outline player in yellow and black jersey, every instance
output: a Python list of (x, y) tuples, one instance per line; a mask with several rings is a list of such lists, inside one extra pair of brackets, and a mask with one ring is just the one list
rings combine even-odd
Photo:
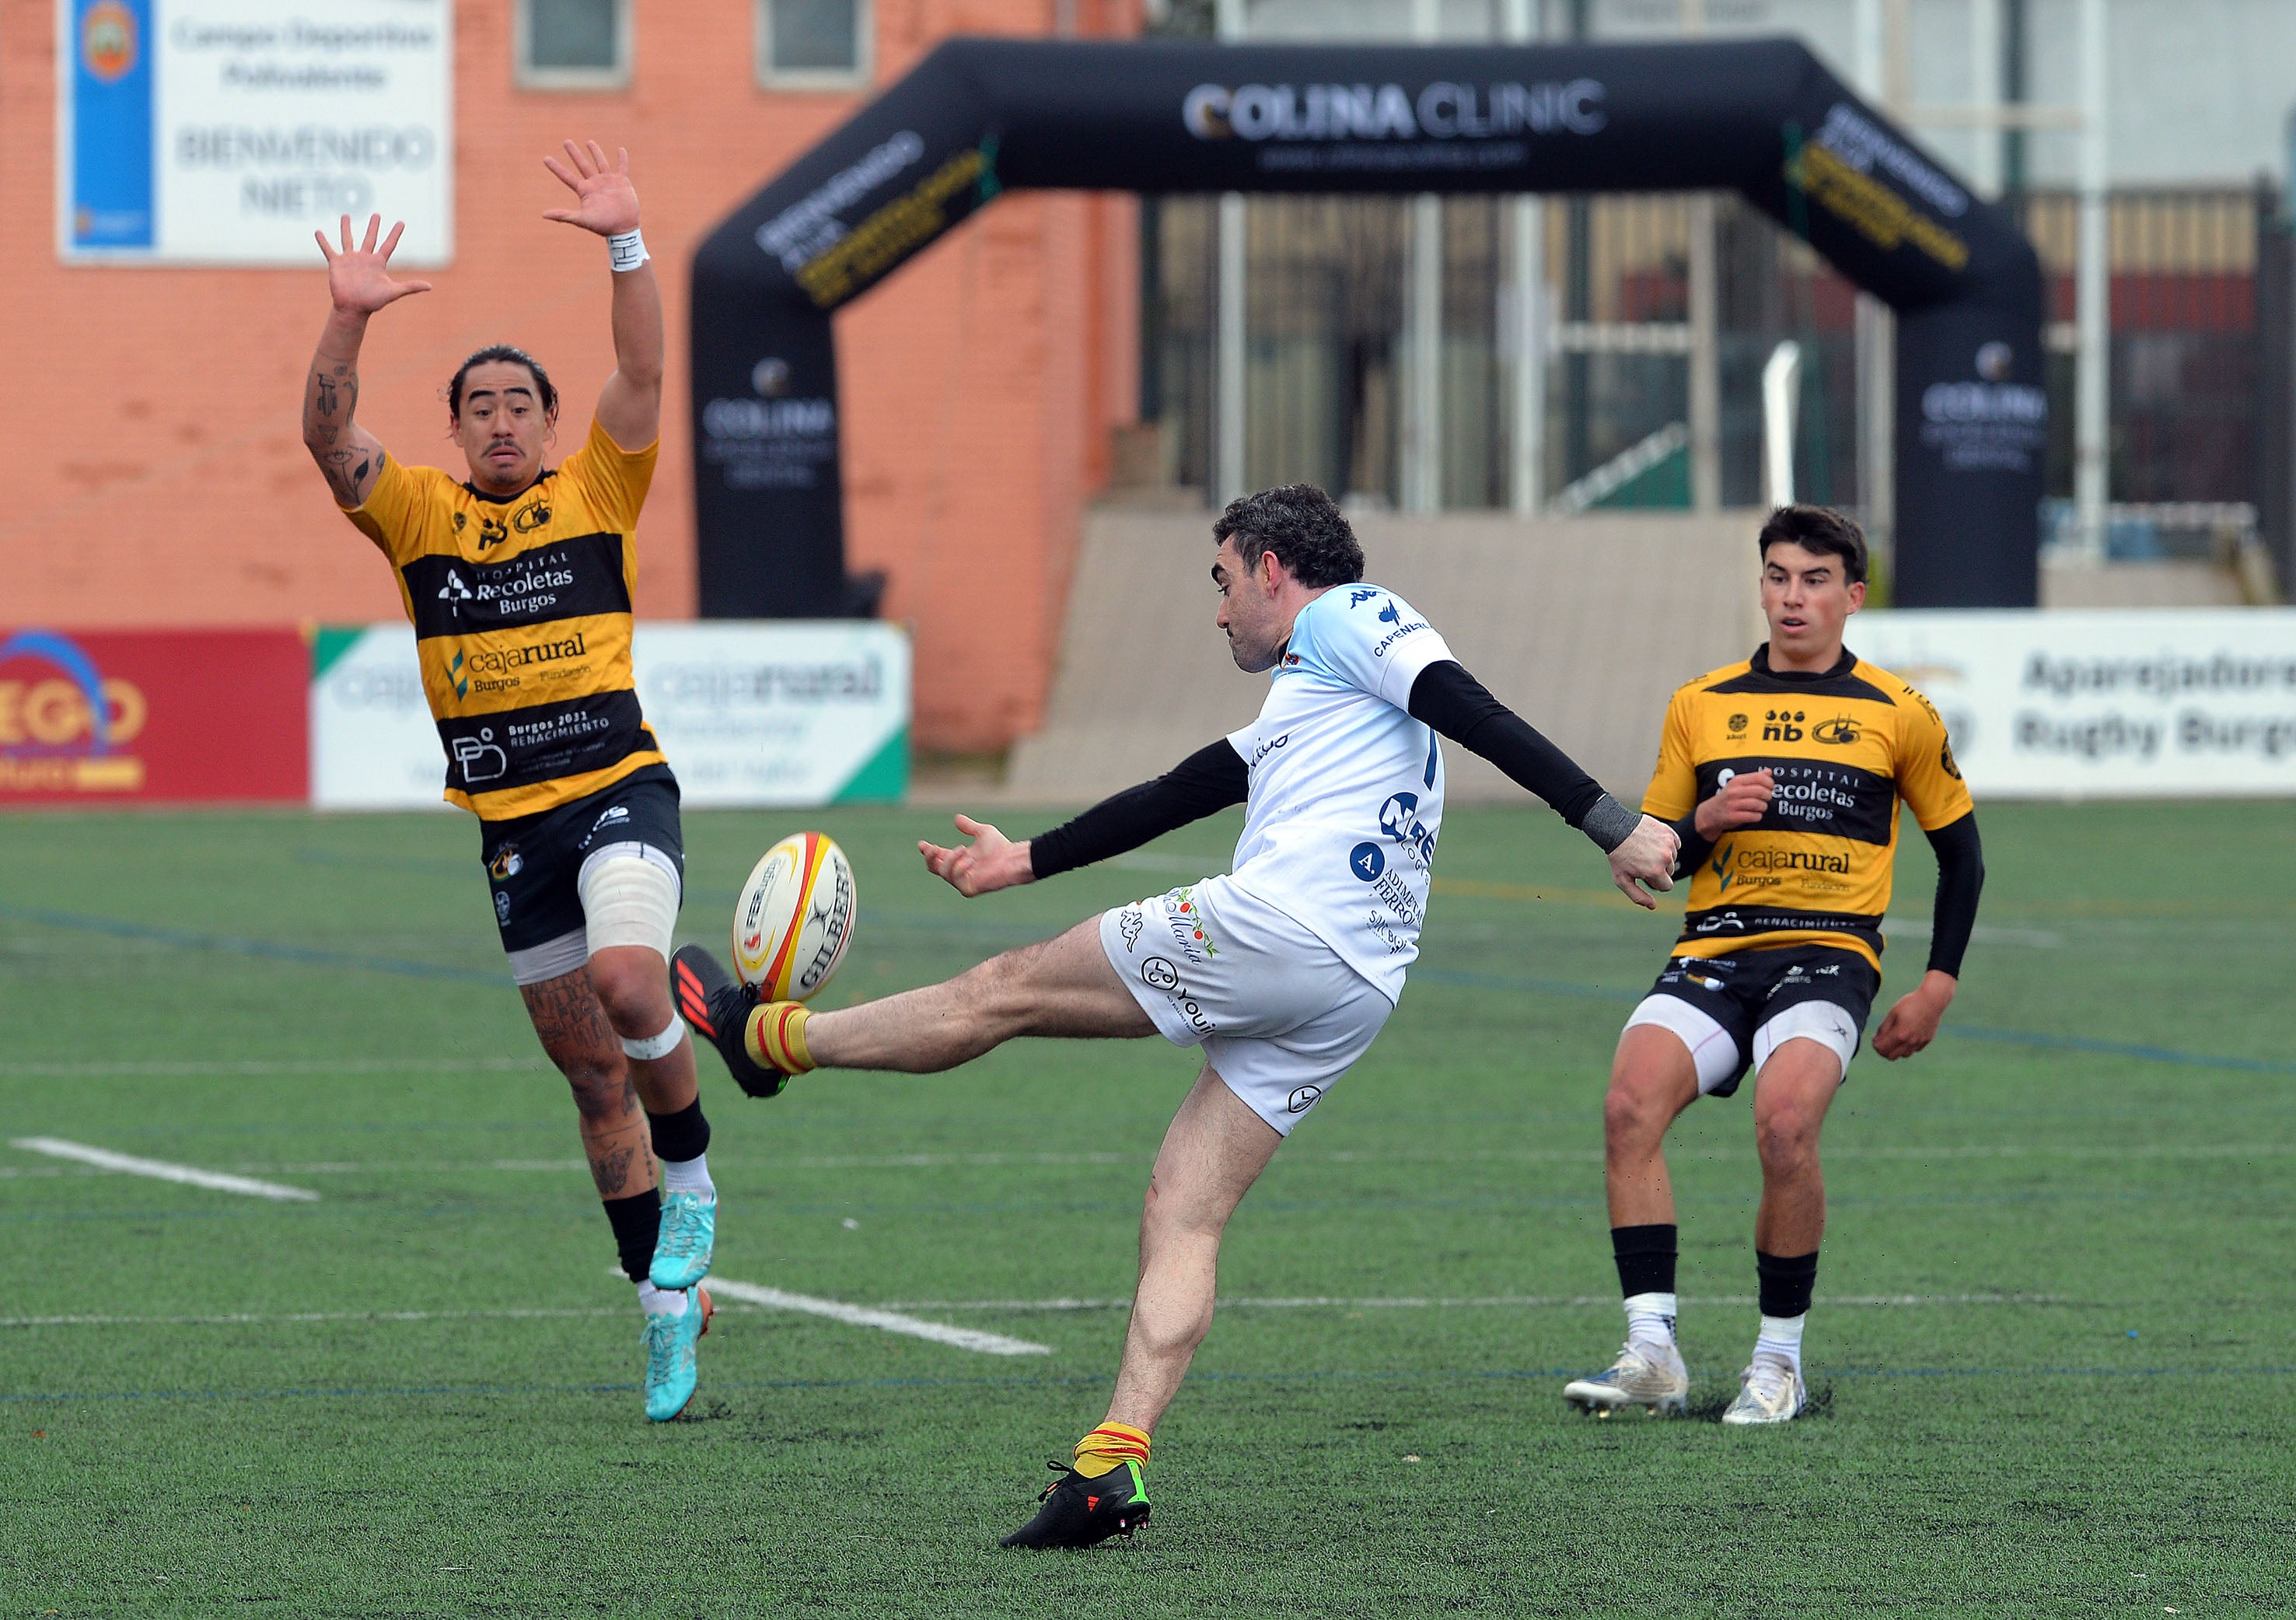
[(1800, 1352), (1825, 1214), (1818, 1136), (1876, 996), (1902, 803), (1912, 811), (1938, 855), (1939, 876), (1927, 972), (1884, 1017), (1874, 1044), (1884, 1059), (1905, 1058), (1929, 1045), (1954, 994), (1983, 880), (1973, 809), (1937, 711), (1915, 689), (1843, 647), (1844, 623), (1864, 603), (1868, 554), (1857, 525), (1829, 509), (1795, 506), (1775, 510), (1760, 531), (1761, 599), (1771, 638), (1750, 658), (1687, 682), (1672, 696), (1644, 813), (1674, 825), (1683, 849), (1676, 876), (1692, 879), (1685, 925), (1670, 961), (1621, 1034), (1605, 1106), (1606, 1176), (1614, 1252), (1628, 1317), (1628, 1340), (1609, 1370), (1566, 1386), (1566, 1399), (1593, 1410), (1631, 1405), (1681, 1410), (1688, 1381), (1675, 1338), (1677, 1224), (1662, 1143), (1669, 1124), (1700, 1095), (1729, 1096), (1751, 1065), (1758, 1073), (1753, 1109), (1764, 1185), (1754, 1238), (1762, 1321), (1753, 1356), (1725, 1423), (1787, 1421), (1807, 1404)]
[(691, 1040), (669, 999), (666, 966), (683, 891), (677, 785), (639, 708), (631, 664), (636, 526), (656, 462), (665, 348), (660, 292), (644, 248), (627, 160), (571, 144), (545, 164), (574, 193), (572, 205), (544, 215), (608, 238), (616, 369), (603, 387), (585, 443), (554, 469), (544, 465), (558, 423), (559, 396), (542, 365), (508, 344), (480, 349), (457, 369), (447, 389), (449, 424), (469, 475), (403, 465), (357, 422), (359, 352), (371, 316), (429, 284), (393, 279), (388, 264), (403, 226), (378, 243), (379, 218), (357, 244), (347, 216), (336, 246), (321, 235), (333, 306), (306, 382), (304, 438), (346, 516), (383, 552), (415, 630), (424, 689), (443, 743), (447, 797), (477, 814), (496, 918), (512, 974), (545, 1050), (571, 1083), (591, 1171), (647, 1321), (646, 1412), (656, 1420), (676, 1416), (695, 1390), (695, 1341), (706, 1328), (717, 1207)]

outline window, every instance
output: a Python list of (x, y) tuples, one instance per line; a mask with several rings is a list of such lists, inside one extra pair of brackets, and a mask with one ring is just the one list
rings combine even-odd
[(630, 67), (629, 0), (518, 0), (516, 6), (516, 80), (522, 87), (584, 88), (617, 87), (628, 84)]
[(871, 72), (873, 21), (871, 0), (758, 0), (757, 32), (758, 72), (760, 82), (770, 86), (841, 87), (865, 84)]

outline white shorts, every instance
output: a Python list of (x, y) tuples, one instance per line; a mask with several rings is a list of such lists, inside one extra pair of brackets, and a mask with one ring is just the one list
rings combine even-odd
[[(1653, 1025), (1672, 1031), (1688, 1048), (1695, 1065), (1700, 1094), (1708, 1095), (1726, 1085), (1731, 1088), (1747, 1067), (1748, 1055), (1741, 1052), (1733, 1033), (1710, 1015), (1683, 999), (1655, 993), (1641, 1001), (1624, 1026)], [(1808, 1038), (1835, 1054), (1843, 1078), (1859, 1044), (1858, 1023), (1846, 1008), (1831, 1002), (1813, 999), (1794, 1002), (1757, 1025), (1751, 1039), (1751, 1065), (1757, 1076), (1776, 1048), (1789, 1040)]]
[(1207, 1062), (1235, 1094), (1278, 1132), (1284, 1136), (1371, 1045), (1393, 1007), (1383, 993), (1348, 966), (1319, 936), (1223, 877), (1216, 877), (1103, 913), (1099, 934), (1109, 960), (1162, 1035), (1178, 1046), (1202, 1046)]

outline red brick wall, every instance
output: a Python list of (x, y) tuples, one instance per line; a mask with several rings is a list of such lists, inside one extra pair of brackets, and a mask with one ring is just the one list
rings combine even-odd
[[(379, 558), (339, 517), (299, 442), (300, 383), (327, 305), (315, 247), (311, 271), (66, 267), (55, 257), (53, 0), (0, 1), (0, 312), (9, 384), (0, 411), (0, 621), (86, 626), (344, 621), (395, 617), (397, 595)], [(885, 613), (915, 626), (919, 742), (945, 748), (997, 748), (1036, 724), (1049, 678), (1082, 502), (1104, 476), (1108, 428), (1131, 415), (1136, 256), (1130, 198), (1025, 193), (1004, 198), (839, 317), (850, 562), (890, 573)], [(689, 424), (685, 377), (685, 262), (713, 223), (849, 113), (854, 95), (759, 90), (751, 73), (751, 0), (637, 0), (631, 86), (611, 93), (523, 92), (512, 86), (512, 0), (457, 0), (455, 262), (370, 328), (359, 418), (402, 458), (461, 467), (445, 436), (444, 383), (462, 355), (489, 341), (516, 341), (541, 356), (568, 396), (561, 447), (578, 445), (611, 360), (603, 245), (538, 217), (560, 191), (538, 161), (566, 134), (628, 147), (668, 306), (670, 366), (660, 471), (640, 529), (642, 615), (690, 617), (694, 601)], [(1047, 34), (1056, 0), (876, 0), (877, 82), (890, 83), (950, 33)], [(1137, 0), (1077, 0), (1082, 33), (1131, 33)]]

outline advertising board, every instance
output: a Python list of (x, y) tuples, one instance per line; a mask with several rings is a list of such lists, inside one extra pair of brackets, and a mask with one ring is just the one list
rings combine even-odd
[(144, 802), (305, 800), (308, 777), (304, 712), (308, 654), (301, 637), (291, 630), (74, 631), (0, 628), (0, 804)]
[(1899, 675), (1934, 702), (1948, 724), (1954, 752), (1973, 793), (1982, 796), (2209, 796), (2296, 794), (2296, 610), (2198, 609), (2189, 610), (1919, 611), (1861, 613), (1850, 621), (1846, 640), (1861, 656)]
[[(898, 628), (870, 621), (638, 623), (632, 658), (641, 705), (680, 782), (687, 806), (791, 806), (898, 800), (906, 790), (911, 693), (909, 642)], [(322, 629), (315, 644), (310, 668), (311, 801), (323, 808), (367, 809), (439, 806), (446, 771), (441, 745), (423, 696), (414, 631), (403, 623)]]
[(398, 265), (443, 265), (452, 254), (452, 0), (57, 0), (59, 254), (72, 261), (316, 266), (313, 230), (376, 212), (407, 222)]

